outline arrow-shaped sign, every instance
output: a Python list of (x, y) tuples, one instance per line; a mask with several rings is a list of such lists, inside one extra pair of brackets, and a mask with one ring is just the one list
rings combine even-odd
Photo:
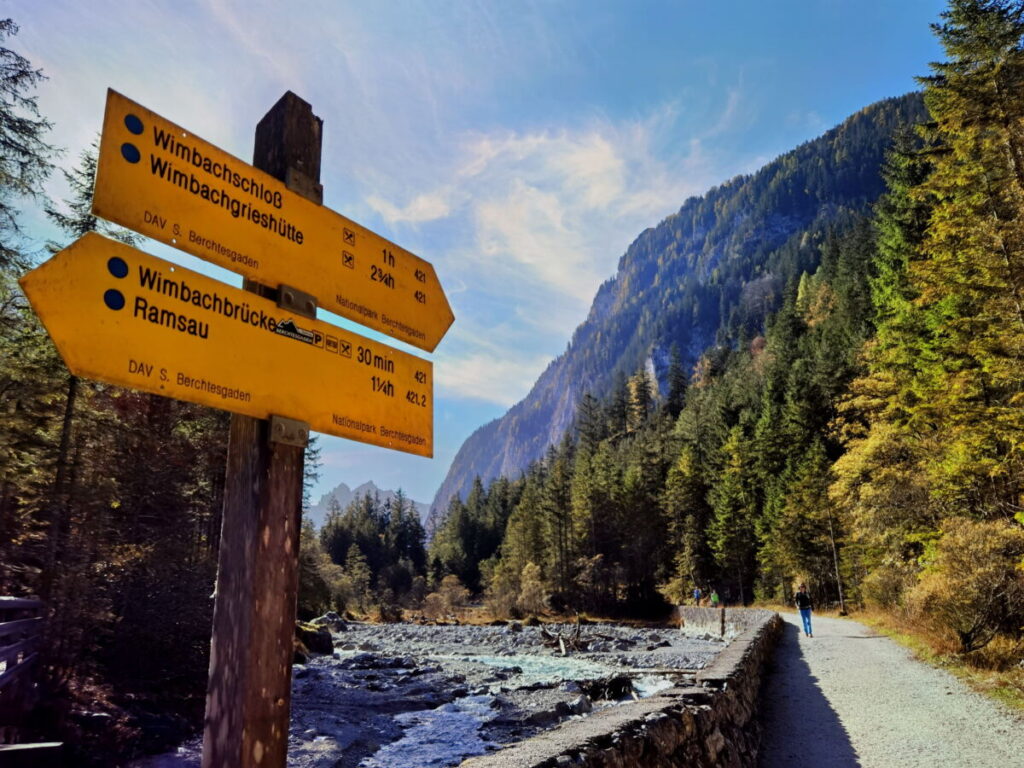
[(325, 323), (291, 315), (265, 299), (90, 232), (21, 279), (21, 286), (73, 374), (260, 418), (276, 415), (306, 421), (313, 430), (424, 456), (433, 456), (432, 363)]
[(93, 207), (95, 214), (269, 286), (287, 285), (315, 296), (322, 308), (432, 352), (455, 319), (431, 264), (347, 218), (290, 190), (285, 184), (203, 140), (114, 91), (109, 90), (101, 140)]

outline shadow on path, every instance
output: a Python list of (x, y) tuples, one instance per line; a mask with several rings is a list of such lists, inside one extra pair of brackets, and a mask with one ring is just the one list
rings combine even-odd
[(763, 735), (759, 763), (759, 768), (858, 768), (861, 763), (839, 718), (822, 692), (805, 659), (799, 642), (800, 628), (786, 620), (783, 636), (775, 654), (774, 664), (765, 681), (761, 699), (761, 722)]

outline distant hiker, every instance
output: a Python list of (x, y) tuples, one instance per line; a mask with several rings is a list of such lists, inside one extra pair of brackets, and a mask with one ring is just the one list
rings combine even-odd
[(794, 600), (801, 617), (805, 634), (808, 637), (813, 637), (811, 620), (812, 606), (812, 601), (805, 584), (800, 584), (799, 588), (795, 596)]
[(718, 608), (720, 604), (720, 599), (717, 590), (713, 589), (710, 596), (710, 604), (712, 608)]
[(693, 597), (695, 605), (700, 606), (703, 595), (702, 591), (699, 586), (694, 588), (693, 593)]

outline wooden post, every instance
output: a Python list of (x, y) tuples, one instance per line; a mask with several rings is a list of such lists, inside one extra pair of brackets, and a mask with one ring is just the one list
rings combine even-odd
[[(233, 414), (230, 427), (202, 759), (203, 768), (282, 768), (286, 765), (294, 627), (296, 611), (304, 447), (271, 440), (270, 422)], [(321, 204), (323, 191), (319, 184), (322, 123), (309, 104), (288, 91), (257, 125), (253, 165), (284, 181), (291, 189)], [(278, 288), (247, 283), (246, 288), (262, 295), (276, 298)]]

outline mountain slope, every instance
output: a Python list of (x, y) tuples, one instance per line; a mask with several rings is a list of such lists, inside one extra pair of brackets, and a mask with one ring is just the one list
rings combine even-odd
[(664, 374), (671, 346), (676, 343), (690, 366), (709, 346), (761, 331), (765, 316), (775, 308), (787, 283), (816, 266), (818, 255), (815, 245), (832, 230), (845, 228), (884, 191), (880, 168), (894, 132), (925, 118), (921, 95), (915, 93), (869, 105), (829, 131), (769, 163), (753, 175), (737, 177), (685, 202), (677, 213), (639, 235), (619, 261), (616, 275), (599, 288), (586, 320), (576, 330), (566, 351), (548, 365), (528, 395), (501, 417), (477, 429), (460, 448), (432, 505), (442, 511), (453, 494), (465, 495), (477, 474), (486, 482), (500, 475), (515, 476), (570, 427), (578, 400), (587, 390), (600, 398), (610, 390), (617, 378), (651, 363), (658, 377)]

